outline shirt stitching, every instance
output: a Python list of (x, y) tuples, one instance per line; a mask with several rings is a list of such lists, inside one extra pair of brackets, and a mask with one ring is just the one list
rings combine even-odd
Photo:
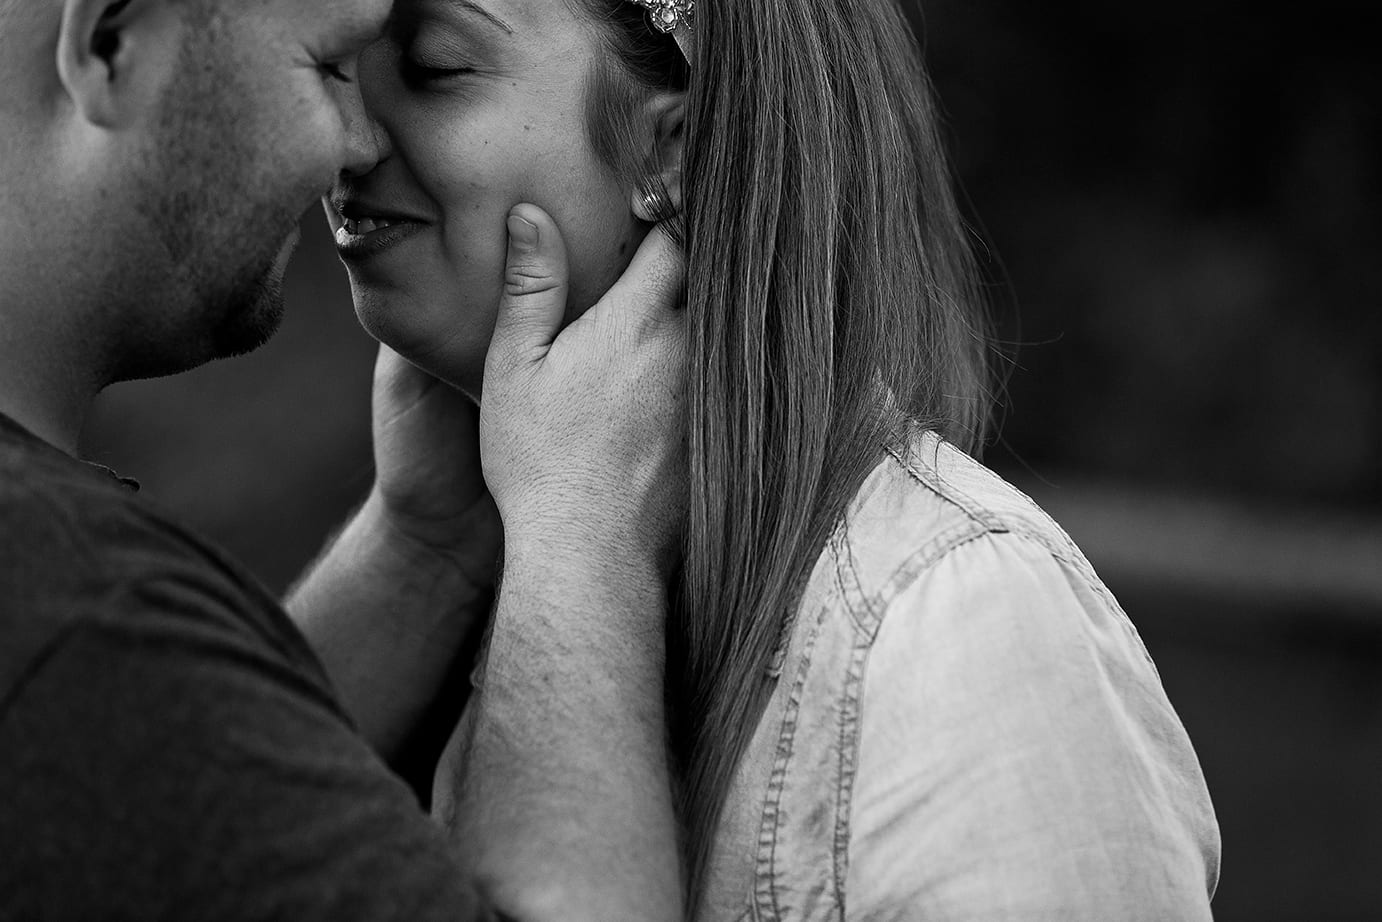
[[(869, 655), (884, 618), (898, 596), (952, 551), (981, 538), (1011, 534), (1021, 541), (1030, 541), (1078, 578), (1119, 616), (1151, 664), (1132, 623), (1062, 529), (1056, 525), (1048, 535), (1023, 518), (993, 510), (956, 485), (940, 477), (939, 466), (924, 473), (891, 447), (886, 452), (923, 489), (965, 514), (963, 520), (940, 531), (898, 563), (872, 593), (868, 591), (852, 546), (851, 514), (844, 515), (826, 545), (834, 571), (820, 587), (828, 594), (838, 592), (839, 599), (825, 598), (798, 655), (792, 683), (779, 724), (767, 794), (760, 817), (753, 896), (746, 917), (758, 920), (780, 920), (791, 909), (790, 898), (800, 899), (798, 873), (810, 870), (794, 867), (791, 849), (779, 853), (780, 837), (791, 824), (792, 811), (785, 801), (801, 743), (797, 738), (812, 669), (829, 668), (835, 675), (827, 678), (837, 704), (837, 746), (830, 884), (835, 905), (831, 915), (843, 919), (846, 911), (852, 796), (858, 768), (863, 687)], [(821, 653), (839, 639), (822, 636), (826, 622), (841, 604), (855, 634), (846, 664)], [(1022, 498), (1044, 523), (1051, 521), (1032, 500), (975, 462), (978, 473)], [(932, 437), (937, 454), (948, 449), (947, 443)], [(779, 887), (783, 874), (793, 889)], [(791, 635), (783, 637), (784, 657)]]
[[(960, 509), (972, 519), (991, 528), (1007, 528), (1003, 520), (985, 505), (975, 500), (962, 490), (942, 479), (939, 474), (938, 460), (935, 467), (919, 469), (893, 447), (888, 447), (885, 452), (896, 461), (912, 479), (942, 500)], [(943, 446), (938, 441), (937, 448), (937, 458)]]
[(840, 698), (839, 766), (836, 781), (836, 811), (832, 849), (833, 884), (840, 919), (844, 920), (846, 911), (846, 889), (849, 855), (848, 847), (851, 829), (852, 793), (857, 772), (860, 737), (862, 698), (862, 684), (866, 660), (872, 647), (871, 638), (856, 636)]
[[(979, 476), (1013, 494), (1062, 540), (1054, 541), (1042, 530), (1034, 528), (1020, 519), (1009, 521), (994, 513), (955, 484), (942, 480), (937, 473), (926, 469), (920, 470), (891, 447), (885, 450), (918, 484), (960, 509), (984, 526), (984, 531), (971, 536), (978, 537), (983, 533), (1013, 533), (1036, 543), (1055, 559), (1075, 572), (1090, 591), (1094, 592), (1115, 615), (1137, 646), (1144, 659), (1158, 676), (1155, 665), (1132, 621), (1087, 560), (1076, 550), (1077, 546), (1071, 537), (1026, 494), (1010, 485), (981, 464), (974, 462), (972, 466)], [(900, 568), (884, 585), (891, 590), (881, 604), (886, 604), (904, 587), (893, 583), (900, 580), (905, 581)], [(937, 439), (937, 456), (946, 444)]]
[(814, 649), (822, 624), (830, 609), (827, 604), (822, 606), (804, 646), (782, 720), (760, 826), (756, 864), (755, 905), (760, 913), (767, 913), (768, 918), (781, 919), (782, 911), (774, 882), (777, 860), (778, 833), (781, 822), (781, 803), (786, 785), (786, 779), (794, 752), (795, 734), (807, 677), (810, 671)]

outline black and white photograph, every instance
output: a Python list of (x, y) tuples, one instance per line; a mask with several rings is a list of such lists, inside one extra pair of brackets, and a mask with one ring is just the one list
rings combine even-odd
[(1382, 916), (1382, 93), (1365, 7), (1333, 0), (1291, 10), (1222, 0), (1141, 5), (959, 0), (0, 0), (0, 835), (0, 922), (1373, 922)]

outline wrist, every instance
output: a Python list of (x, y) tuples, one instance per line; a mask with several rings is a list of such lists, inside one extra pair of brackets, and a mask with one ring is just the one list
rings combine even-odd
[(678, 506), (673, 497), (659, 495), (630, 482), (620, 487), (606, 483), (583, 489), (574, 476), (558, 490), (531, 489), (511, 492), (503, 504), (502, 515), (506, 558), (520, 550), (531, 548), (540, 555), (558, 554), (573, 562), (653, 572), (664, 580), (671, 575), (672, 565), (679, 556), (684, 506)]
[(639, 534), (636, 530), (601, 519), (541, 515), (526, 517), (515, 522), (506, 519), (504, 525), (505, 573), (515, 565), (527, 563), (544, 569), (585, 573), (611, 573), (636, 583), (648, 581), (664, 581), (667, 575), (665, 546), (667, 542), (659, 537)]
[(523, 530), (506, 533), (503, 595), (513, 602), (519, 597), (541, 602), (533, 610), (559, 613), (560, 627), (598, 644), (605, 633), (630, 639), (642, 638), (662, 650), (668, 597), (666, 573), (657, 556), (643, 549), (602, 541), (600, 536), (577, 530), (539, 532)]
[(387, 549), (391, 555), (403, 558), (412, 566), (475, 592), (489, 592), (494, 585), (502, 537), (497, 514), (487, 496), (477, 502), (462, 516), (440, 520), (399, 513), (388, 501), (376, 482), (356, 516), (359, 526)]

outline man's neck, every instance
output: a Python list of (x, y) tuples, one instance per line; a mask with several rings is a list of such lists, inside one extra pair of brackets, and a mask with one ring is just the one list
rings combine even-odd
[(57, 413), (36, 411), (32, 404), (26, 403), (15, 405), (8, 398), (9, 394), (0, 394), (0, 411), (34, 435), (64, 452), (75, 457), (77, 453), (77, 443), (85, 418), (85, 412), (75, 417)]
[(11, 343), (0, 344), (0, 411), (41, 439), (75, 457), (79, 437), (92, 404), (100, 386), (77, 378), (82, 378), (69, 363), (36, 361), (34, 351), (16, 355)]
[(39, 196), (30, 201), (12, 187), (0, 190), (0, 217), (33, 231), (0, 240), (0, 411), (49, 444), (74, 456), (84, 423), (95, 399), (110, 377), (107, 357), (113, 320), (107, 314), (104, 277), (99, 270), (113, 258), (87, 244), (64, 219), (65, 211)]

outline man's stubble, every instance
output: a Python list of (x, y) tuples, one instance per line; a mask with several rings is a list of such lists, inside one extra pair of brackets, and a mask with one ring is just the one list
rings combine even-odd
[(235, 71), (212, 34), (204, 32), (183, 50), (182, 74), (165, 97), (137, 199), (141, 226), (150, 229), (150, 264), (166, 266), (171, 278), (156, 289), (167, 294), (168, 304), (147, 306), (139, 342), (127, 344), (126, 353), (136, 360), (120, 377), (149, 377), (180, 372), (212, 360), (243, 354), (263, 345), (277, 331), (285, 311), (282, 291), (285, 243), (298, 225), (297, 202), (283, 200), (283, 191), (292, 185), (272, 173), (272, 160), (263, 145), (272, 141), (255, 133), (254, 100), (246, 98), (233, 79)]

